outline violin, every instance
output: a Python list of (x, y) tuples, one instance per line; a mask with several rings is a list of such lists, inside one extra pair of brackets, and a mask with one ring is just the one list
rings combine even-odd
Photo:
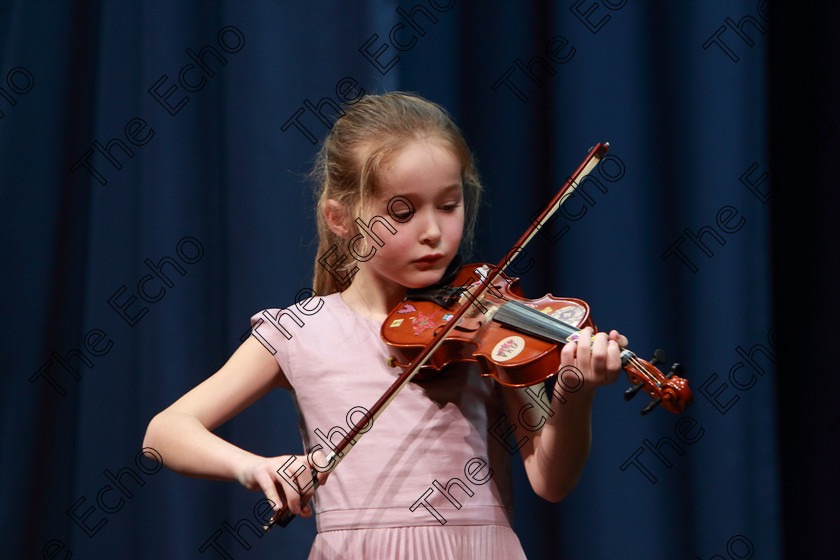
[[(517, 387), (533, 385), (560, 373), (560, 349), (565, 343), (577, 340), (581, 329), (592, 325), (588, 305), (581, 300), (558, 298), (548, 295), (538, 300), (525, 300), (516, 280), (504, 274), (504, 270), (522, 252), (523, 248), (574, 191), (585, 176), (593, 170), (608, 150), (609, 143), (597, 143), (547, 206), (498, 265), (470, 265), (454, 269), (455, 277), (424, 290), (415, 290), (389, 314), (381, 330), (382, 337), (393, 350), (392, 365), (405, 368), (388, 389), (325, 458), (333, 471), (367, 429), (410, 381), (423, 379), (429, 370), (437, 370), (454, 361), (473, 361), (479, 364), (483, 373), (506, 385)], [(659, 405), (674, 413), (682, 412), (693, 401), (687, 382), (676, 374), (682, 372), (677, 364), (665, 376), (653, 364), (665, 361), (660, 350), (650, 363), (640, 359), (625, 348), (621, 354), (623, 366), (632, 385), (624, 394), (627, 401), (643, 389), (654, 398), (641, 412), (645, 415)], [(296, 516), (285, 506), (273, 514), (262, 530), (266, 532), (276, 525), (284, 527)], [(312, 484), (319, 486), (314, 471)]]
[[(538, 299), (525, 299), (517, 279), (500, 272), (481, 300), (474, 297), (474, 292), (486, 282), (491, 268), (486, 264), (463, 265), (445, 282), (431, 288), (411, 290), (403, 302), (390, 312), (381, 328), (381, 336), (393, 353), (391, 366), (407, 367), (432, 340), (437, 331), (453, 319), (452, 307), (460, 304), (468, 306), (468, 311), (450, 331), (436, 352), (432, 354), (415, 380), (426, 380), (432, 377), (429, 372), (440, 370), (452, 362), (467, 361), (478, 363), (482, 375), (491, 377), (503, 385), (511, 387), (524, 387), (542, 382), (558, 374), (561, 368), (560, 356), (563, 345), (579, 340), (581, 329), (594, 326), (589, 307), (582, 299), (558, 298), (548, 294)], [(661, 405), (670, 412), (679, 413), (685, 410), (693, 400), (687, 381), (677, 375), (683, 368), (675, 363), (668, 374), (663, 375), (654, 365), (665, 361), (664, 352), (658, 350), (651, 362), (640, 359), (630, 350), (624, 348), (621, 353), (622, 365), (632, 386), (624, 394), (628, 401), (642, 389), (654, 399), (640, 411), (644, 415)]]

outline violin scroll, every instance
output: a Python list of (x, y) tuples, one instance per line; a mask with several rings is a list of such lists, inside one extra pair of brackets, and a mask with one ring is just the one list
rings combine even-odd
[(655, 366), (667, 362), (667, 357), (664, 351), (657, 349), (649, 362), (637, 358), (632, 352), (625, 350), (622, 354), (623, 365), (632, 386), (625, 391), (624, 396), (625, 400), (630, 401), (642, 389), (654, 399), (639, 412), (644, 416), (660, 405), (670, 412), (675, 413), (681, 413), (694, 402), (687, 380), (677, 374), (682, 374), (683, 368), (680, 364), (674, 363), (666, 376)]

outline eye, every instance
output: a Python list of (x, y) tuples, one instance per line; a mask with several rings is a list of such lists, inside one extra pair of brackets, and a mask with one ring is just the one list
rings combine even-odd
[(413, 212), (408, 209), (401, 211), (392, 211), (391, 214), (393, 218), (399, 221), (406, 221), (413, 216)]
[(462, 204), (459, 202), (450, 202), (452, 203), (448, 203), (441, 206), (441, 209), (446, 212), (452, 212), (456, 210)]

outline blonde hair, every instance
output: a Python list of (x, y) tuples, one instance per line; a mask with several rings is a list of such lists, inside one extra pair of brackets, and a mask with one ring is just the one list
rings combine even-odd
[[(466, 250), (470, 248), (482, 186), (475, 167), (474, 158), (461, 133), (444, 108), (415, 94), (403, 92), (393, 92), (380, 95), (368, 95), (346, 108), (345, 113), (337, 119), (322, 145), (312, 171), (317, 187), (317, 217), (318, 245), (314, 268), (313, 288), (318, 295), (325, 295), (344, 290), (349, 284), (342, 285), (319, 261), (335, 244), (340, 250), (330, 258), (331, 263), (345, 253), (344, 240), (329, 229), (324, 216), (324, 207), (329, 198), (336, 201), (348, 212), (360, 217), (370, 199), (378, 193), (380, 173), (400, 150), (416, 140), (439, 140), (449, 147), (461, 164), (464, 193), (465, 222), (461, 248)], [(348, 256), (349, 263), (341, 266), (345, 270), (350, 270), (357, 262)]]

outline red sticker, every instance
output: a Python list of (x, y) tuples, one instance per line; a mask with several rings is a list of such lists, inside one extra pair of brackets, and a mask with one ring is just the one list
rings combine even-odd
[(439, 326), (430, 316), (419, 313), (417, 317), (411, 317), (414, 333), (416, 335), (418, 335), (424, 331), (428, 329), (433, 328)]

